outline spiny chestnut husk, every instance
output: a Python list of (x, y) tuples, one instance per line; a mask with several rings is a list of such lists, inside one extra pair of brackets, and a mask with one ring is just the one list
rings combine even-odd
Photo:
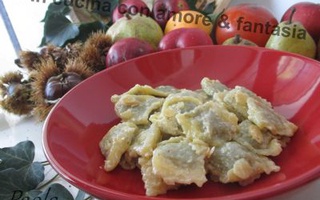
[(16, 61), (16, 63), (19, 67), (27, 69), (29, 72), (34, 70), (38, 70), (39, 64), (43, 61), (41, 60), (53, 59), (59, 69), (63, 70), (68, 59), (74, 59), (79, 56), (80, 53), (82, 49), (82, 43), (78, 42), (75, 43), (66, 45), (65, 47), (58, 47), (53, 45), (49, 45), (45, 47), (42, 48), (38, 54), (38, 52), (30, 51), (21, 51), (18, 61)]
[(74, 59), (79, 56), (80, 53), (82, 49), (82, 43), (78, 42), (71, 44), (67, 44), (64, 48), (53, 46), (51, 45), (46, 48), (42, 49), (41, 52), (42, 54), (47, 56), (50, 55), (55, 62), (57, 66), (60, 70), (64, 70), (65, 67), (68, 60), (70, 59)]
[(27, 70), (30, 90), (30, 94), (29, 98), (33, 106), (32, 113), (39, 121), (43, 121), (56, 102), (67, 92), (77, 84), (95, 73), (105, 69), (105, 58), (108, 51), (112, 44), (111, 38), (101, 31), (92, 34), (84, 43), (78, 42), (68, 44), (64, 47), (58, 47), (53, 45), (49, 45), (43, 48), (39, 52), (27, 51), (22, 51), (19, 58), (16, 63), (20, 67)]
[(109, 49), (111, 47), (112, 43), (111, 37), (106, 35), (104, 32), (100, 31), (92, 34), (85, 42), (83, 46), (83, 49), (80, 55), (80, 59), (84, 61), (88, 67), (92, 69), (94, 72), (98, 72), (105, 69), (106, 63), (105, 59)]
[(19, 59), (15, 60), (15, 63), (21, 68), (28, 69), (26, 70), (31, 71), (35, 69), (35, 66), (41, 62), (42, 57), (40, 53), (32, 51), (21, 51), (20, 54)]
[(64, 95), (71, 89), (79, 83), (95, 73), (87, 67), (83, 61), (79, 60), (68, 60), (64, 71), (61, 71), (53, 59), (48, 59), (50, 60), (43, 61), (41, 65), (38, 70), (33, 73), (32, 78), (33, 79), (32, 86), (33, 90), (32, 95), (32, 99), (35, 104), (35, 107), (33, 113), (40, 121), (44, 120), (49, 112), (52, 108), (60, 99)]
[(56, 63), (56, 67), (63, 71), (65, 67), (68, 60), (73, 59), (80, 59), (85, 62), (88, 67), (95, 72), (98, 72), (105, 69), (105, 58), (109, 49), (112, 44), (111, 38), (101, 31), (90, 34), (89, 38), (84, 43), (78, 42), (68, 44), (64, 47), (58, 47), (53, 45), (49, 45), (41, 49), (40, 52), (28, 51), (22, 51), (19, 58), (15, 63), (20, 67), (26, 69), (30, 72), (34, 70), (38, 70), (41, 65), (42, 60), (46, 60), (51, 59)]
[(31, 94), (31, 86), (29, 81), (25, 80), (23, 80), (23, 76), (21, 73), (17, 71), (18, 72), (9, 72), (1, 77), (0, 78), (0, 95), (1, 93), (0, 105), (3, 109), (11, 113), (18, 115), (26, 115), (30, 114), (34, 106), (34, 105), (30, 98)]

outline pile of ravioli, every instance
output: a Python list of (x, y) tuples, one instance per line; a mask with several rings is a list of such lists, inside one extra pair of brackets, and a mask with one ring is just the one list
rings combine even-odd
[(121, 122), (111, 128), (99, 143), (102, 154), (105, 156), (104, 168), (107, 172), (111, 171), (119, 165), (125, 169), (140, 168), (147, 196), (156, 196), (183, 185), (195, 184), (200, 187), (209, 180), (224, 183), (230, 183), (237, 182), (241, 185), (246, 185), (252, 183), (262, 175), (280, 171), (280, 167), (275, 164), (270, 157), (279, 155), (296, 131), (297, 126), (275, 111), (270, 103), (244, 87), (238, 86), (229, 88), (217, 80), (212, 80), (208, 78), (203, 78), (200, 84), (202, 88), (197, 90), (179, 89), (169, 86), (161, 86), (154, 88), (147, 85), (137, 85), (121, 95), (113, 95), (110, 100), (114, 103), (116, 115), (121, 118)]

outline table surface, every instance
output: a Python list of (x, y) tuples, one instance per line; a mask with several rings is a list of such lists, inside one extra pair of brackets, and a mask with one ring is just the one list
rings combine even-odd
[[(46, 4), (33, 2), (29, 0), (3, 0), (18, 36), (23, 49), (36, 50), (41, 40), (42, 34), (42, 25), (40, 22), (43, 17), (49, 1)], [(20, 117), (7, 113), (0, 109), (0, 148), (13, 146), (22, 141), (29, 140), (35, 144), (35, 161), (42, 161), (46, 160), (42, 147), (42, 129), (43, 123), (38, 122), (32, 117)], [(320, 177), (298, 188), (289, 191), (283, 194), (270, 198), (270, 200), (299, 200), (303, 199), (314, 200), (319, 199), (320, 195)], [(0, 48), (0, 75), (8, 71), (16, 70), (17, 69), (13, 62), (16, 57), (14, 50), (10, 43), (10, 41), (3, 24), (0, 21), (0, 31), (1, 35), (0, 39), (0, 43), (4, 48)], [(256, 0), (256, 2), (266, 5), (274, 12), (277, 18), (279, 18), (286, 8), (299, 0), (292, 0), (280, 1), (272, 0), (268, 1)], [(74, 196), (79, 190), (68, 183), (61, 178), (59, 178), (55, 181), (65, 186)], [(46, 179), (48, 180), (55, 175), (54, 169), (50, 168), (46, 168)], [(249, 0), (234, 0), (231, 4), (245, 2), (249, 2)], [(319, 2), (319, 0), (310, 0), (308, 1)], [(21, 19), (21, 18), (23, 18), (23, 24)]]
[[(43, 152), (42, 145), (42, 131), (43, 123), (36, 122), (35, 118), (29, 117), (19, 117), (0, 111), (0, 148), (9, 146), (13, 146), (19, 142), (27, 140), (31, 140), (35, 145), (35, 161), (42, 161), (46, 160)], [(303, 199), (310, 200), (318, 200), (320, 196), (320, 177), (298, 188), (289, 191), (285, 193), (271, 198), (266, 200), (299, 200)], [(55, 181), (65, 186), (75, 196), (79, 190), (65, 181), (61, 177)], [(46, 171), (46, 179), (48, 180), (56, 174), (50, 167)]]

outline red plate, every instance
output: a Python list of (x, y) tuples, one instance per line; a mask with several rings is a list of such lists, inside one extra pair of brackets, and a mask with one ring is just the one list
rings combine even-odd
[[(261, 48), (249, 47), (219, 46), (206, 46), (166, 51), (145, 56), (123, 63), (98, 73), (84, 81), (68, 93), (54, 108), (50, 113), (43, 128), (43, 143), (46, 156), (56, 171), (64, 178), (72, 184), (96, 197), (103, 199), (196, 199), (247, 199), (267, 197), (296, 187), (318, 177), (320, 172), (320, 62), (300, 56)], [(236, 184), (224, 184), (208, 182), (201, 188), (194, 186), (187, 186), (153, 198), (145, 196), (144, 186), (139, 170), (127, 171), (119, 168), (109, 173), (105, 172), (102, 168), (104, 159), (100, 152), (98, 144), (109, 128), (116, 124), (119, 120), (114, 112), (113, 105), (110, 101), (111, 95), (124, 92), (136, 84), (148, 84), (152, 86), (165, 85), (172, 85), (179, 88), (195, 89), (200, 87), (200, 80), (204, 77), (218, 79), (229, 86), (242, 85), (271, 101), (277, 111), (299, 126), (299, 130), (285, 149), (274, 161), (281, 167), (281, 171), (267, 176), (263, 176), (253, 184), (242, 188)]]

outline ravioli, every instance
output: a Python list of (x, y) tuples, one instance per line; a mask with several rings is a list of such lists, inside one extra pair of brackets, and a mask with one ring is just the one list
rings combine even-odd
[(237, 86), (233, 89), (228, 90), (225, 90), (222, 92), (215, 93), (213, 97), (216, 101), (223, 105), (230, 111), (236, 114), (239, 119), (239, 121), (242, 121), (248, 118), (248, 99), (254, 99), (267, 107), (271, 107), (271, 104), (264, 99), (258, 96), (244, 87)]
[(154, 116), (150, 118), (150, 121), (152, 121), (152, 123), (156, 123), (160, 128), (161, 131), (167, 134), (173, 135), (175, 136), (183, 134), (181, 128), (177, 122), (176, 117), (176, 115), (180, 113), (184, 113), (193, 109), (197, 106), (203, 103), (207, 97), (203, 94), (188, 90), (181, 90), (180, 92), (171, 94), (166, 98), (164, 102), (160, 112)]
[(212, 180), (217, 181), (224, 183), (228, 183), (237, 182), (242, 185), (246, 185), (253, 182), (255, 179), (259, 178), (262, 173), (270, 174), (272, 172), (277, 172), (281, 169), (272, 160), (267, 157), (258, 155), (241, 145), (236, 142), (232, 141), (233, 142), (228, 142), (221, 146), (216, 148), (210, 158), (206, 166), (207, 169)]
[(147, 129), (143, 130), (135, 137), (133, 142), (128, 151), (130, 156), (133, 157), (140, 157), (138, 156), (145, 157), (150, 157), (153, 155), (153, 151), (156, 147), (158, 143), (162, 140), (162, 135), (159, 128), (156, 124), (151, 124)]
[(185, 135), (189, 138), (197, 138), (205, 142), (211, 146), (218, 146), (228, 141), (231, 141), (238, 130), (238, 119), (235, 114), (231, 113), (222, 106), (217, 103), (212, 101), (209, 101), (205, 103), (198, 106), (194, 109), (192, 111), (177, 115), (178, 122), (182, 128)]
[(169, 88), (172, 90), (169, 90), (161, 89), (161, 87), (158, 89), (152, 88), (151, 86), (147, 85), (140, 85), (138, 84), (126, 92), (126, 94), (139, 95), (149, 95), (157, 97), (167, 97), (173, 90), (173, 88)]
[(140, 169), (145, 189), (146, 196), (157, 196), (179, 188), (179, 187), (193, 184), (201, 187), (208, 181), (215, 181), (223, 184), (238, 183), (243, 186), (252, 183), (263, 174), (267, 175), (277, 172), (281, 169), (271, 158), (280, 154), (294, 135), (298, 127), (274, 110), (270, 102), (244, 87), (240, 86), (229, 88), (218, 80), (214, 80), (204, 77), (200, 83), (201, 89), (193, 90), (166, 85), (162, 85), (155, 88), (147, 85), (136, 85), (122, 94), (115, 94), (111, 98), (121, 122), (110, 129), (100, 142), (101, 153), (105, 156), (104, 169), (108, 172), (119, 166), (126, 170)]
[(190, 184), (195, 183), (200, 188), (207, 180), (206, 176), (206, 172), (204, 166), (206, 154), (210, 150), (206, 151), (199, 151), (203, 154), (197, 154), (197, 151), (192, 148), (192, 144), (183, 137), (179, 137), (175, 138), (174, 137), (167, 140), (159, 143), (157, 147), (154, 151), (152, 159), (153, 172), (158, 176), (162, 178), (166, 184), (170, 185), (181, 184)]
[(276, 156), (280, 154), (282, 150), (283, 143), (281, 139), (281, 138), (274, 136), (270, 131), (263, 129), (262, 130), (252, 122), (250, 120), (246, 120), (242, 122), (239, 125), (240, 130), (238, 134), (236, 134), (234, 140), (246, 147), (252, 151), (260, 155), (269, 156)]
[(248, 119), (255, 123), (260, 129), (265, 129), (270, 130), (272, 134), (276, 135), (292, 137), (296, 130), (297, 130), (297, 126), (287, 120), (282, 116), (277, 113), (270, 107), (254, 99), (249, 99), (248, 102)]
[(203, 78), (201, 81), (201, 87), (202, 89), (207, 95), (212, 96), (216, 93), (226, 91), (230, 90), (229, 89), (226, 85), (222, 84), (219, 80), (212, 80), (208, 78)]
[(171, 185), (166, 184), (162, 178), (154, 173), (152, 164), (151, 157), (140, 157), (138, 161), (141, 170), (142, 178), (143, 182), (144, 180), (144, 186), (146, 191), (146, 195), (149, 196), (156, 196), (158, 195), (167, 193), (168, 190), (177, 189), (181, 185), (177, 184)]
[(123, 94), (115, 104), (115, 110), (117, 115), (124, 121), (128, 121), (134, 123), (138, 125), (144, 125), (149, 124), (149, 118), (152, 112), (154, 112), (159, 109), (160, 109), (164, 101), (164, 99), (148, 95), (141, 95)]
[(130, 146), (132, 141), (134, 137), (137, 132), (138, 128), (135, 124), (128, 122), (123, 122), (119, 124), (118, 124), (110, 129), (107, 134), (103, 137), (99, 144), (102, 154), (106, 157), (105, 161), (104, 168), (107, 171), (112, 171), (119, 163), (123, 154), (125, 153)]

